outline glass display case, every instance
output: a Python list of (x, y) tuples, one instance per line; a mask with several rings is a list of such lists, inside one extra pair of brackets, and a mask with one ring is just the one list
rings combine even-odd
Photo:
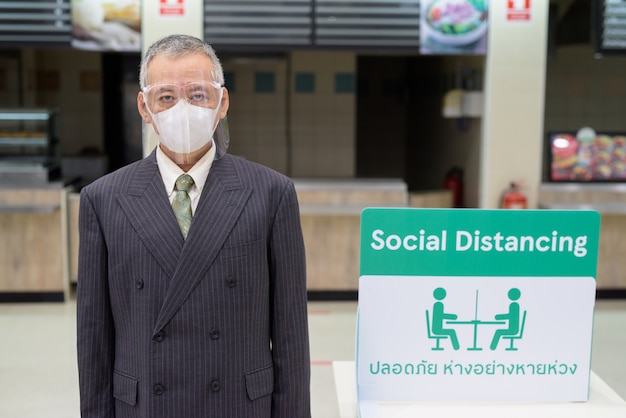
[(58, 109), (53, 108), (47, 109), (0, 109), (0, 185), (5, 184), (39, 184), (46, 183), (59, 177), (61, 164), (60, 158), (58, 128)]

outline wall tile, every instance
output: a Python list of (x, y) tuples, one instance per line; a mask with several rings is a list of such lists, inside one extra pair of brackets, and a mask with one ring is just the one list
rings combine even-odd
[(305, 73), (299, 72), (294, 75), (295, 91), (297, 93), (314, 93), (316, 88), (315, 83), (315, 73)]
[(255, 86), (254, 91), (257, 93), (274, 93), (276, 89), (275, 73), (270, 72), (255, 72)]
[(335, 93), (349, 93), (353, 94), (355, 91), (355, 77), (353, 73), (335, 73)]

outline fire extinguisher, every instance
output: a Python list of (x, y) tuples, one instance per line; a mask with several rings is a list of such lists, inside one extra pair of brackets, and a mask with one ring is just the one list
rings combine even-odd
[(460, 208), (458, 207), (463, 207), (463, 170), (460, 168), (455, 166), (450, 169), (447, 173), (445, 177), (444, 184), (444, 188), (452, 191), (453, 199), (453, 207)]
[(524, 193), (521, 192), (519, 184), (515, 182), (511, 182), (508, 189), (504, 193), (502, 197), (501, 207), (504, 209), (527, 209), (527, 198)]

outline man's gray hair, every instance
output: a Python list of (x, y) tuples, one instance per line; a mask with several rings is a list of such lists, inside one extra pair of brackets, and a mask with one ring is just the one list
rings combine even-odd
[(222, 66), (213, 48), (207, 43), (193, 36), (178, 34), (170, 35), (159, 40), (152, 44), (147, 50), (141, 62), (139, 78), (141, 88), (146, 87), (147, 77), (147, 67), (155, 56), (165, 56), (171, 58), (177, 58), (196, 53), (202, 53), (209, 57), (214, 66), (212, 73), (213, 79), (222, 85), (224, 84), (224, 78)]

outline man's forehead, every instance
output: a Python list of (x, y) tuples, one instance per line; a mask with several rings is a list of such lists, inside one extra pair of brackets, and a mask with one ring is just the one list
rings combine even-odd
[(147, 66), (147, 72), (148, 84), (160, 82), (167, 82), (184, 83), (192, 81), (213, 81), (214, 77), (212, 71), (214, 67), (211, 61), (208, 57), (200, 55), (193, 55), (191, 56), (185, 56), (177, 58), (161, 57), (157, 57)]
[(194, 71), (180, 72), (165, 71), (161, 72), (149, 73), (147, 79), (148, 84), (164, 83), (185, 84), (192, 82), (200, 82), (204, 81), (209, 82), (215, 81), (213, 76), (210, 71)]

